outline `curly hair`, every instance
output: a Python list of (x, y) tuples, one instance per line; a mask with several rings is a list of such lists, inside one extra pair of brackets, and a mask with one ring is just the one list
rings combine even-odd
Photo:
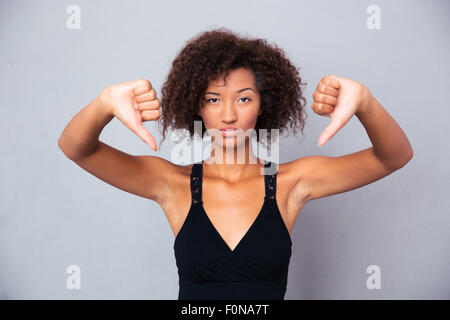
[[(295, 135), (299, 126), (302, 133), (307, 115), (305, 111), (306, 100), (303, 94), (303, 87), (307, 83), (302, 83), (297, 69), (289, 60), (283, 50), (275, 45), (271, 45), (264, 39), (256, 39), (240, 36), (226, 28), (221, 28), (205, 31), (189, 40), (185, 46), (178, 53), (172, 64), (168, 77), (161, 89), (161, 106), (162, 110), (160, 120), (163, 126), (163, 142), (166, 137), (165, 133), (169, 127), (173, 129), (184, 129), (188, 131), (191, 137), (194, 136), (194, 121), (203, 119), (197, 114), (204, 104), (204, 93), (210, 82), (216, 80), (222, 75), (227, 76), (229, 72), (240, 67), (245, 67), (251, 70), (255, 77), (255, 83), (260, 93), (262, 114), (258, 117), (255, 129), (257, 138), (259, 142), (259, 129), (267, 129), (267, 142), (271, 140), (270, 129), (279, 129), (280, 134), (290, 127)], [(202, 120), (202, 138), (205, 133), (206, 129)]]

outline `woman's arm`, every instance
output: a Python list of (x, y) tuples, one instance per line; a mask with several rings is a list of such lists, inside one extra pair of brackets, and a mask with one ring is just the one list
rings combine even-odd
[(91, 102), (74, 116), (64, 129), (58, 141), (58, 146), (68, 158), (84, 169), (98, 178), (120, 189), (162, 203), (170, 190), (168, 185), (172, 175), (175, 171), (177, 166), (162, 158), (154, 156), (134, 156), (116, 149), (100, 141), (99, 137), (103, 129), (115, 116), (140, 137), (151, 146), (153, 137), (149, 138), (150, 134), (141, 123), (159, 118), (159, 102), (149, 80), (139, 80), (119, 84), (105, 89)]
[(402, 129), (387, 111), (383, 107), (370, 92), (366, 87), (363, 101), (359, 109), (355, 114), (364, 127), (372, 143), (374, 155), (388, 168), (394, 170), (401, 168), (413, 157), (413, 149), (407, 137)]
[(74, 116), (64, 129), (58, 141), (58, 146), (68, 158), (74, 161), (88, 156), (94, 152), (99, 145), (99, 137), (103, 129), (114, 117), (111, 109), (102, 102), (103, 92)]
[(291, 173), (297, 176), (296, 188), (302, 191), (292, 193), (301, 195), (308, 194), (307, 199), (296, 199), (303, 202), (356, 189), (380, 179), (403, 167), (413, 156), (413, 152), (410, 142), (398, 124), (373, 96), (367, 88), (358, 82), (349, 79), (338, 77), (327, 76), (322, 79), (313, 95), (314, 99), (313, 110), (320, 115), (329, 116), (332, 120), (319, 139), (319, 146), (327, 141), (355, 115), (362, 123), (373, 145), (372, 147), (348, 155), (334, 157), (314, 155), (298, 159), (287, 164)]

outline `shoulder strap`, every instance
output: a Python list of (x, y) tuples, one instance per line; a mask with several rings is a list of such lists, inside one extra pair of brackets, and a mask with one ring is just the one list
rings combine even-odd
[(272, 165), (276, 167), (276, 164), (275, 164), (270, 161), (269, 161), (264, 165), (265, 177), (265, 198), (270, 199), (275, 199), (276, 191), (276, 184), (277, 172), (273, 172), (274, 169), (271, 167)]
[(192, 200), (193, 203), (202, 203), (202, 166), (203, 160), (199, 163), (194, 163), (192, 167), (190, 183)]

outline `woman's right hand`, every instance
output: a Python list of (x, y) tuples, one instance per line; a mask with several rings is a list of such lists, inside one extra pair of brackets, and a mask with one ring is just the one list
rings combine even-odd
[(155, 140), (151, 133), (143, 126), (143, 121), (150, 121), (160, 119), (160, 110), (159, 112), (160, 102), (156, 95), (156, 93), (149, 80), (143, 79), (137, 80), (115, 84), (104, 89), (99, 96), (100, 100), (109, 110), (109, 111), (146, 143), (155, 151), (157, 150), (157, 145)]

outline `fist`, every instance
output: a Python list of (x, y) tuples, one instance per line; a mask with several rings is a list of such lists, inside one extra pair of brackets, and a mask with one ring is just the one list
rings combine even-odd
[(315, 113), (325, 116), (330, 117), (333, 112), (335, 107), (337, 103), (337, 99), (339, 94), (340, 84), (338, 80), (332, 76), (329, 75), (322, 78), (319, 82), (316, 89), (313, 93), (313, 103), (311, 107)]
[(313, 94), (314, 101), (311, 107), (315, 113), (332, 119), (319, 138), (317, 146), (322, 146), (338, 132), (353, 116), (357, 112), (367, 107), (367, 102), (370, 96), (366, 87), (362, 84), (356, 81), (346, 78), (331, 75), (327, 75), (320, 80)]
[(151, 134), (143, 125), (144, 121), (158, 120), (160, 117), (160, 102), (149, 80), (143, 79), (133, 81), (125, 82), (110, 86), (104, 89), (101, 94), (101, 100), (106, 107), (109, 108), (110, 112), (116, 117), (154, 150), (155, 152), (157, 148), (156, 142)]

